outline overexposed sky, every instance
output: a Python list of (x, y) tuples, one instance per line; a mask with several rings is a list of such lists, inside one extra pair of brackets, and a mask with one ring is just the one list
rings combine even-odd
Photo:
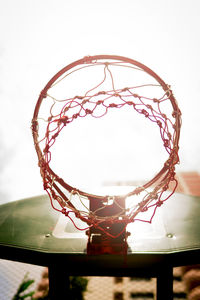
[[(87, 55), (106, 54), (113, 54), (126, 56), (139, 61), (151, 68), (169, 84), (171, 85), (183, 115), (183, 122), (180, 145), (181, 164), (177, 170), (195, 170), (200, 171), (200, 142), (199, 135), (200, 123), (199, 119), (200, 103), (200, 61), (199, 57), (200, 49), (200, 0), (122, 0), (104, 0), (100, 1), (90, 0), (81, 1), (73, 0), (35, 0), (7, 1), (0, 2), (0, 99), (1, 103), (0, 116), (0, 160), (1, 174), (0, 178), (2, 201), (8, 201), (43, 193), (42, 186), (31, 134), (30, 127), (34, 106), (40, 92), (49, 79), (60, 69), (71, 62)], [(80, 183), (78, 166), (71, 170)], [(134, 170), (127, 172), (127, 180), (131, 180)], [(82, 149), (77, 141), (77, 147)], [(122, 151), (126, 152), (126, 146)]]

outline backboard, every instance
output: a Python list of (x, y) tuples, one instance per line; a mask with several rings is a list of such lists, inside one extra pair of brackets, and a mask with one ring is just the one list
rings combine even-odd
[(199, 217), (200, 209), (200, 198), (188, 196), (181, 194), (175, 194), (158, 212), (151, 224), (136, 222), (128, 226), (127, 230), (132, 233), (128, 239), (128, 250), (126, 258), (122, 255), (110, 255), (108, 254), (102, 255), (97, 260), (95, 255), (88, 255), (86, 252), (88, 238), (84, 231), (76, 230), (71, 222), (52, 209), (47, 196), (40, 196), (26, 199), (2, 205), (0, 212), (0, 238), (1, 258), (20, 261), (40, 265), (48, 265), (52, 263), (59, 265), (66, 265), (66, 269), (70, 274), (89, 275), (93, 275), (99, 273), (111, 275), (114, 269), (121, 276), (130, 272), (134, 267), (135, 272), (141, 272), (149, 268), (154, 273), (156, 269), (167, 263), (175, 266), (189, 264), (193, 263), (193, 261), (200, 252), (200, 238), (199, 233), (200, 221)]

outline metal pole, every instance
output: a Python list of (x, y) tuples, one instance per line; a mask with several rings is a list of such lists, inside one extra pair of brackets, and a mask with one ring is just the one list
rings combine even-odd
[(157, 280), (157, 300), (173, 300), (173, 267), (167, 266), (166, 266), (158, 273)]
[(69, 277), (65, 270), (60, 269), (58, 266), (54, 266), (50, 265), (48, 269), (49, 269), (49, 299), (51, 300), (66, 299), (70, 299), (69, 290), (70, 292), (70, 282)]

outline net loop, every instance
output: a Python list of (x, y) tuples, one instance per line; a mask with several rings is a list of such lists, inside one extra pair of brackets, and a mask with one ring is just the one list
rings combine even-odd
[(45, 98), (47, 97), (47, 91), (44, 89), (43, 89), (40, 94), (40, 97)]

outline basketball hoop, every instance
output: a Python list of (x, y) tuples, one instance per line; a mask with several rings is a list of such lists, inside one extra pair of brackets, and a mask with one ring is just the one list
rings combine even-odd
[[(75, 226), (73, 215), (87, 224), (86, 228), (89, 238), (88, 253), (119, 253), (123, 252), (121, 245), (126, 242), (127, 235), (126, 228), (128, 224), (137, 220), (151, 222), (157, 209), (174, 193), (177, 186), (177, 181), (175, 177), (175, 167), (179, 162), (178, 152), (181, 121), (181, 113), (170, 87), (159, 76), (146, 66), (134, 60), (125, 57), (106, 55), (99, 55), (85, 57), (68, 65), (57, 73), (47, 84), (42, 91), (36, 105), (32, 122), (32, 132), (42, 178), (45, 190), (48, 194), (53, 208), (72, 220)], [(91, 117), (95, 119), (105, 116), (109, 111), (118, 109), (127, 107), (135, 113), (139, 114), (155, 124), (159, 131), (168, 158), (158, 173), (150, 180), (144, 184), (123, 195), (105, 195), (92, 194), (71, 185), (58, 175), (51, 167), (52, 157), (52, 150), (58, 138), (67, 127), (78, 119)], [(72, 95), (67, 94), (71, 83), (67, 84), (71, 77), (80, 72), (89, 72), (91, 69), (94, 77), (98, 82), (81, 91), (79, 95), (75, 94), (75, 87), (71, 89)], [(128, 76), (128, 82), (121, 82), (116, 74), (120, 70), (134, 72), (134, 76)], [(149, 220), (143, 220), (142, 214), (151, 209), (152, 213)], [(131, 199), (132, 205), (126, 209), (125, 199)], [(165, 194), (171, 185), (172, 189), (171, 193)], [(96, 75), (101, 77), (96, 79)], [(140, 195), (139, 200), (136, 198)]]

